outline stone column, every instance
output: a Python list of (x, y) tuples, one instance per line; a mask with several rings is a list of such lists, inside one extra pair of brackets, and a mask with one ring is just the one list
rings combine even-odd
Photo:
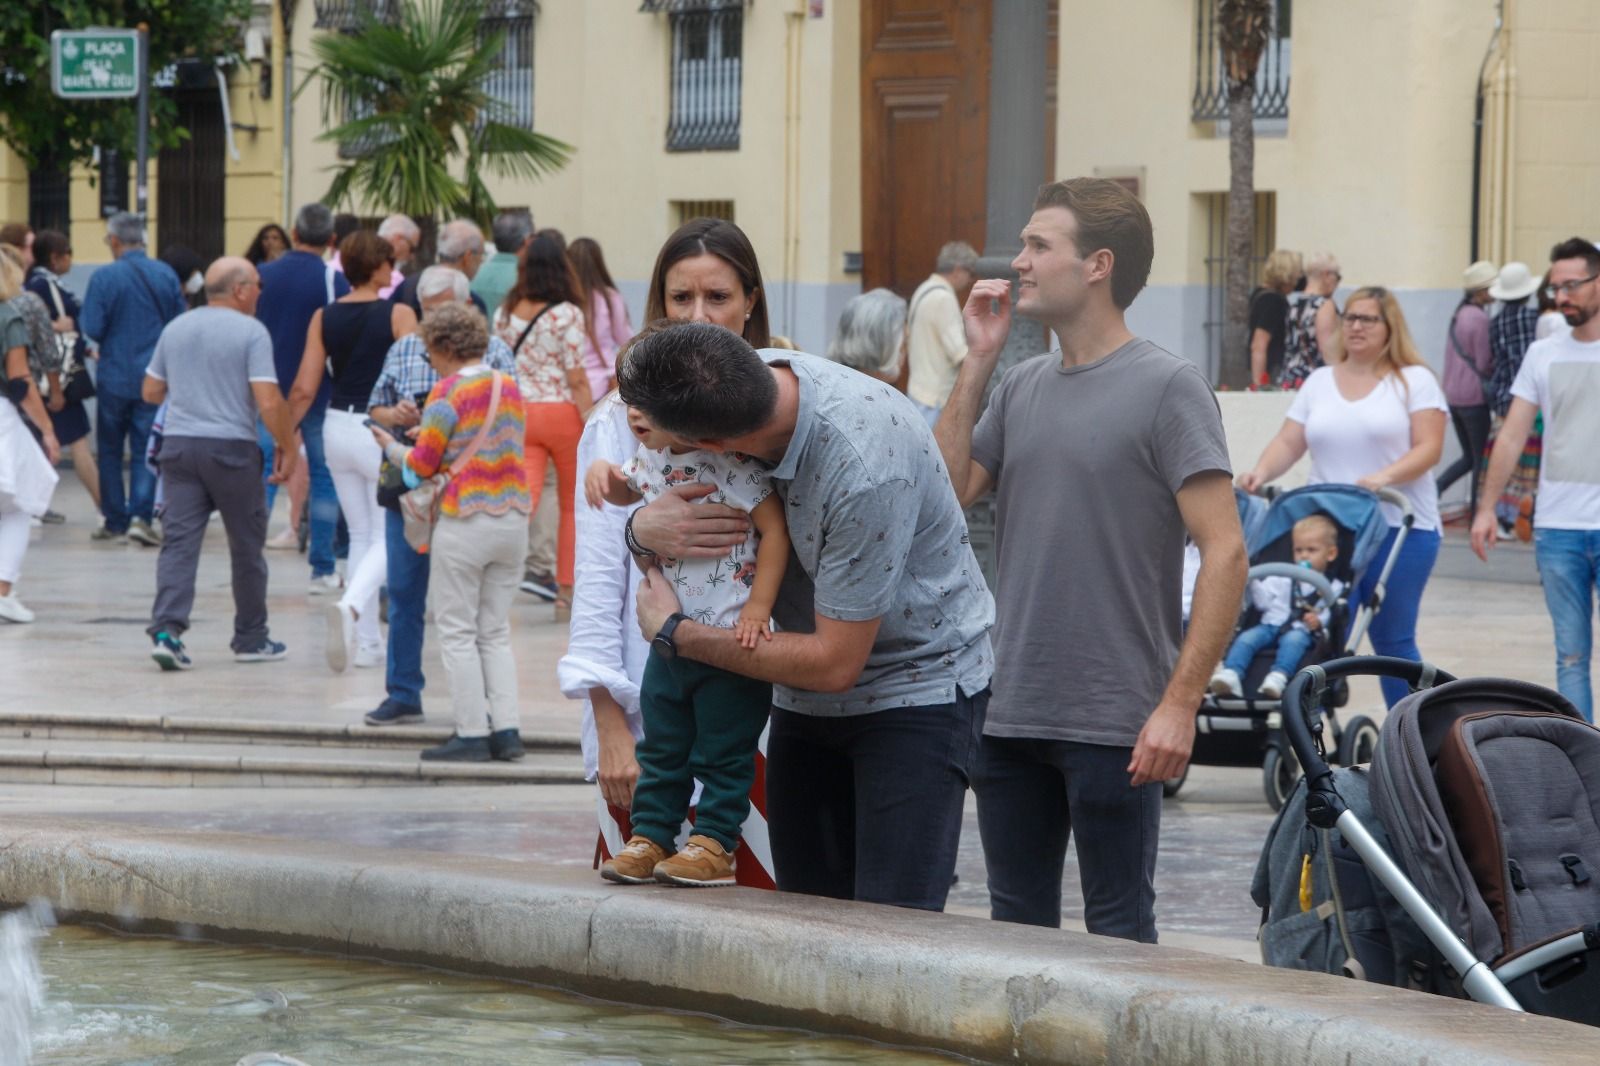
[[(1044, 150), (1047, 26), (1049, 0), (992, 0), (992, 28), (987, 163), (986, 236), (977, 270), (979, 278), (1016, 278), (1009, 264), (1022, 247), (1018, 235), (1030, 215), (1037, 190), (1049, 172)], [(992, 496), (976, 502), (966, 513), (972, 546), (991, 590), (995, 587), (994, 521)], [(990, 387), (1014, 364), (1046, 350), (1045, 330), (1036, 322), (1016, 315)]]

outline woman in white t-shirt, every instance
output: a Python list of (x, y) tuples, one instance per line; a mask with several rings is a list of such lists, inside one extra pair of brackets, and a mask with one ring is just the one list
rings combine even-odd
[[(1387, 583), (1385, 599), (1368, 632), (1374, 653), (1420, 660), (1415, 627), (1422, 593), (1441, 544), (1437, 493), (1430, 472), (1440, 458), (1448, 409), (1441, 387), (1416, 350), (1397, 299), (1385, 287), (1370, 287), (1357, 290), (1348, 300), (1325, 365), (1312, 373), (1296, 396), (1283, 425), (1251, 471), (1240, 476), (1239, 486), (1251, 492), (1283, 475), (1308, 451), (1313, 462), (1309, 483), (1346, 483), (1376, 490), (1388, 487), (1407, 496), (1415, 521)], [(1400, 519), (1398, 507), (1383, 506), (1392, 529), (1377, 558), (1386, 558), (1395, 540)], [(1367, 599), (1374, 589), (1381, 566), (1372, 565), (1355, 591), (1359, 602)], [(1407, 693), (1403, 681), (1385, 678), (1382, 687), (1390, 707)]]

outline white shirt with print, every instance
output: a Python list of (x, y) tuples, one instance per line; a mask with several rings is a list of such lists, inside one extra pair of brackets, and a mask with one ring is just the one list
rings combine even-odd
[(1534, 520), (1539, 529), (1600, 530), (1600, 343), (1575, 340), (1569, 330), (1530, 344), (1510, 394), (1538, 406), (1544, 420), (1538, 492)]
[[(719, 453), (697, 450), (679, 454), (642, 447), (622, 468), (630, 486), (651, 502), (669, 489), (684, 484), (710, 484), (718, 487), (701, 501), (731, 506), (749, 513), (773, 492), (768, 469), (753, 458), (736, 453)], [(661, 569), (673, 586), (684, 614), (698, 623), (732, 629), (748, 597), (755, 576), (757, 532), (751, 527), (743, 543), (731, 547), (727, 555), (719, 558), (661, 559)]]

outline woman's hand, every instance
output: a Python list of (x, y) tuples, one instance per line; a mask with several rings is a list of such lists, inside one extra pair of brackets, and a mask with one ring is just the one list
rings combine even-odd
[(627, 723), (625, 712), (605, 688), (590, 688), (590, 697), (598, 743), (598, 783), (603, 797), (610, 806), (629, 811), (640, 771), (636, 758), (636, 742)]
[(1375, 493), (1390, 486), (1393, 482), (1386, 471), (1380, 471), (1358, 479), (1357, 485)]
[(54, 332), (62, 334), (69, 333), (75, 331), (76, 325), (74, 321), (70, 316), (63, 315), (53, 320), (52, 325)]
[(43, 432), (41, 442), (48, 460), (52, 466), (58, 463), (60, 458), (60, 446), (58, 440), (52, 431), (47, 430)]
[(1259, 472), (1252, 470), (1238, 476), (1236, 484), (1240, 489), (1248, 493), (1255, 494), (1263, 487), (1265, 481)]
[(375, 424), (369, 426), (370, 431), (382, 450), (386, 451), (390, 445), (396, 443), (395, 437), (386, 429), (380, 425)]
[(53, 391), (46, 401), (47, 409), (51, 412), (58, 413), (65, 409), (66, 403), (66, 399), (62, 390), (58, 388)]

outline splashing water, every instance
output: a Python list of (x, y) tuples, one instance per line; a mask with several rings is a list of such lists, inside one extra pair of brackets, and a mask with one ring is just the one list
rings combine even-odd
[(45, 983), (39, 965), (36, 942), (46, 936), (55, 921), (48, 903), (37, 901), (24, 908), (0, 915), (0, 1066), (27, 1066), (31, 1057), (33, 1015), (44, 1005)]

